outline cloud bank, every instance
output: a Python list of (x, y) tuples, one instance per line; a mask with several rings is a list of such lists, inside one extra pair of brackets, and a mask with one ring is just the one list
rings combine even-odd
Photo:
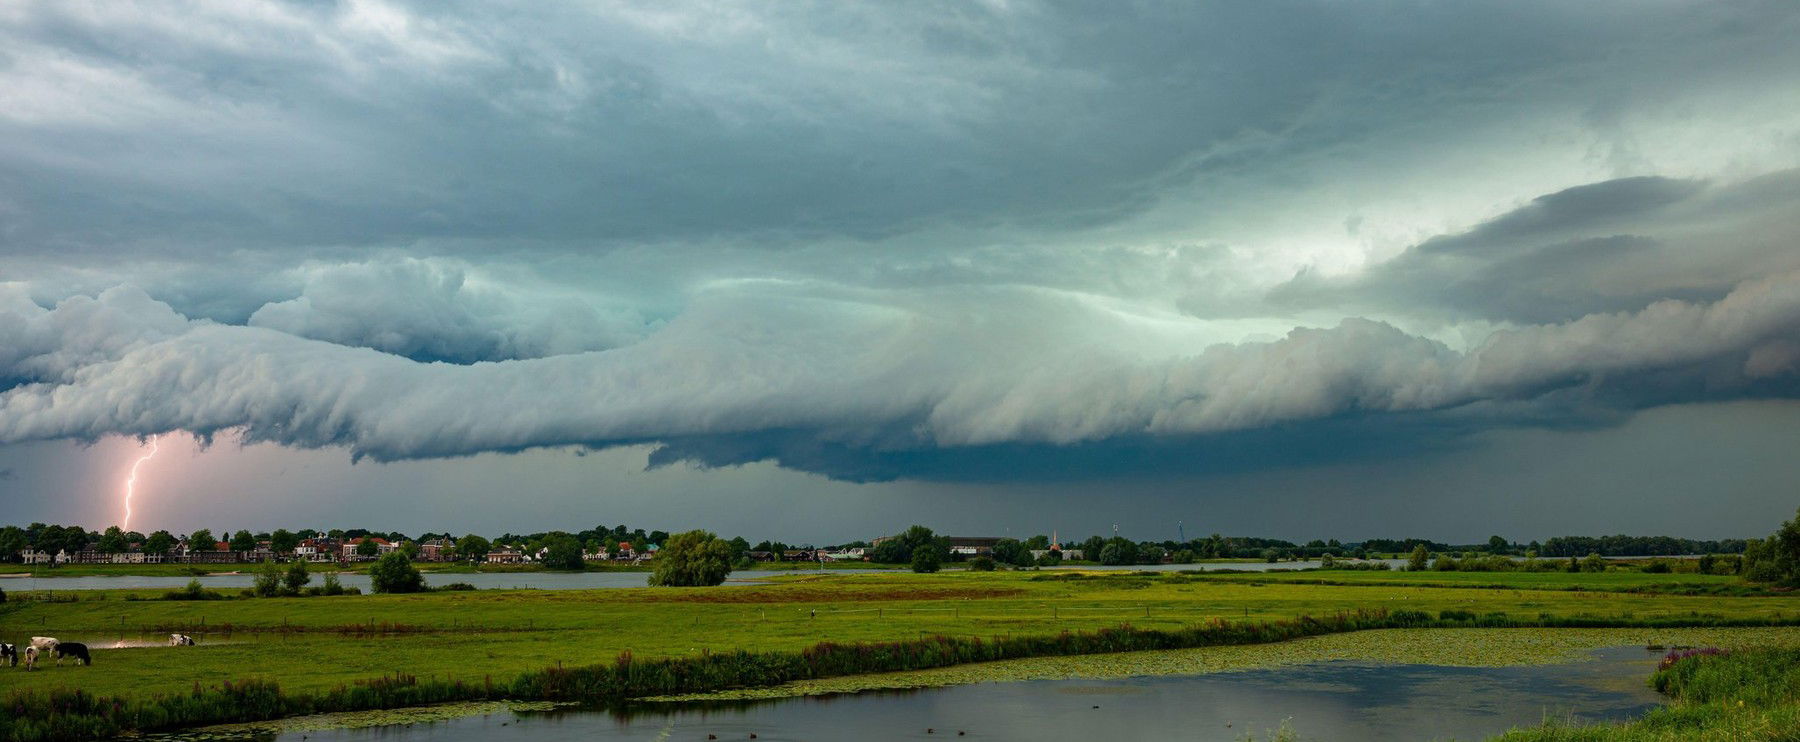
[(468, 6), (353, 0), (338, 3), (191, 2), (159, 6), (22, 1), (0, 11), (0, 444), (190, 430), (396, 461), (557, 446), (660, 445), (652, 464), (767, 461), (843, 479), (994, 478), (1295, 465), (1342, 455), (1396, 456), (1494, 427), (1613, 424), (1646, 407), (1684, 402), (1795, 397), (1800, 343), (1800, 10), (1777, 5), (1499, 3), (1100, 8), (1079, 3), (711, 5)]

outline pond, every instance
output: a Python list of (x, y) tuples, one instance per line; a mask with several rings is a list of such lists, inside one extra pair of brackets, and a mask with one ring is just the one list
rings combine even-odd
[(503, 712), (414, 725), (287, 733), (248, 738), (284, 742), (366, 742), (550, 740), (724, 740), (869, 740), (978, 739), (993, 740), (1102, 739), (1261, 740), (1286, 723), (1302, 739), (1365, 742), (1397, 740), (1480, 740), (1514, 727), (1537, 725), (1547, 718), (1590, 722), (1629, 719), (1656, 707), (1660, 698), (1644, 685), (1658, 655), (1635, 647), (1598, 650), (1590, 661), (1549, 665), (1483, 668), (1331, 662), (1202, 675), (1144, 677), (1114, 680), (1043, 680), (736, 703), (644, 703), (613, 711)]

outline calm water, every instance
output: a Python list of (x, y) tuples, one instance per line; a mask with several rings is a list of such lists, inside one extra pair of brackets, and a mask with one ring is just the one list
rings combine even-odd
[(1262, 738), (1285, 721), (1305, 740), (1367, 742), (1401, 740), (1479, 740), (1512, 727), (1538, 724), (1548, 716), (1587, 722), (1632, 718), (1656, 706), (1659, 697), (1643, 685), (1656, 657), (1640, 648), (1619, 648), (1597, 652), (1595, 661), (1549, 666), (1490, 668), (1325, 663), (1267, 670), (1115, 680), (1059, 680), (985, 684), (903, 692), (881, 692), (741, 704), (643, 704), (626, 712), (505, 713), (413, 726), (284, 734), (265, 738), (288, 742), (344, 742), (622, 740), (742, 740), (754, 732), (760, 740), (905, 740), (954, 738), (996, 740), (1242, 740), (1246, 733)]

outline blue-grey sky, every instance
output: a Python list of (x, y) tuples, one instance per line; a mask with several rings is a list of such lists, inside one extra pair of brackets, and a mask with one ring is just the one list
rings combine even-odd
[(1297, 538), (1417, 534), (1449, 539), (1634, 531), (1706, 537), (1756, 535), (1795, 506), (1800, 405), (1800, 8), (1788, 3), (590, 3), (362, 2), (15, 2), (0, 8), (0, 512), (4, 521), (118, 521), (123, 477), (151, 434), (165, 445), (142, 469), (133, 527), (377, 526), (405, 530), (526, 531), (619, 522), (823, 542), (870, 536), (916, 520), (957, 532), (1129, 531), (1252, 532)]

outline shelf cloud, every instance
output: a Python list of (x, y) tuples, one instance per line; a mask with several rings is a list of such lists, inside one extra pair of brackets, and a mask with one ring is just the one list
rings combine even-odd
[(188, 431), (394, 462), (557, 447), (653, 446), (650, 463), (723, 467), (762, 460), (847, 481), (1079, 478), (1282, 468), (1350, 457), (1399, 457), (1502, 428), (1618, 425), (1645, 408), (1692, 402), (1793, 399), (1800, 386), (1800, 15), (1783, 5), (1393, 3), (1115, 7), (1078, 3), (480, 6), (364, 0), (306, 3), (191, 1), (162, 6), (26, 1), (0, 8), (0, 445)]

